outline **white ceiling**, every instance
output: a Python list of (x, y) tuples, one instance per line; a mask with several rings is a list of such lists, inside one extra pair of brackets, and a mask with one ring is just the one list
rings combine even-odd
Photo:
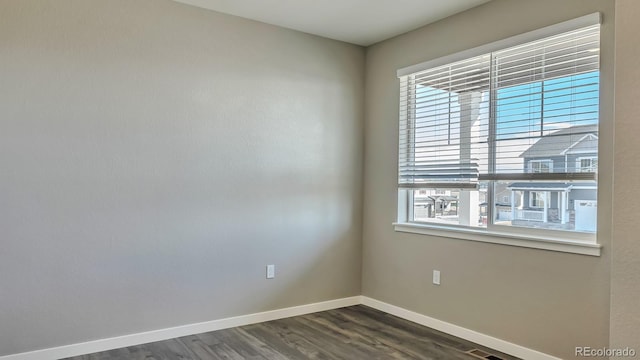
[(355, 44), (366, 46), (406, 32), (484, 3), (491, 0), (174, 0), (184, 3), (300, 31)]

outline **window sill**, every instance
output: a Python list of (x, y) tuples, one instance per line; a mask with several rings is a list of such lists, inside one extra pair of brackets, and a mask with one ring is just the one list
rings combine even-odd
[(600, 256), (601, 252), (601, 244), (589, 243), (573, 240), (569, 240), (545, 237), (529, 236), (525, 236), (518, 234), (512, 234), (493, 232), (482, 229), (454, 228), (455, 227), (426, 225), (414, 223), (394, 223), (394, 231), (401, 232), (428, 235), (465, 240), (530, 248), (585, 255), (594, 256)]

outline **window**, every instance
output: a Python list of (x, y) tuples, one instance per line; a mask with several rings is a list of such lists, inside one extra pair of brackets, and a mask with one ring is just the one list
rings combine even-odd
[(548, 173), (553, 171), (553, 161), (551, 160), (530, 160), (529, 163), (529, 172), (532, 173)]
[(577, 171), (582, 172), (593, 172), (597, 171), (598, 162), (598, 158), (593, 156), (591, 157), (581, 157), (577, 159), (577, 165), (576, 163)]
[(532, 208), (542, 208), (545, 206), (545, 202), (546, 192), (532, 191), (529, 193), (529, 206)]
[(596, 181), (599, 111), (599, 49), (600, 35), (599, 14), (593, 14), (578, 19), (475, 49), (399, 70), (400, 92), (398, 224), (415, 223), (453, 229), (475, 229), (492, 233), (523, 234), (546, 238), (595, 240), (595, 229), (576, 228), (576, 217), (575, 200), (588, 200), (595, 203), (597, 191)]

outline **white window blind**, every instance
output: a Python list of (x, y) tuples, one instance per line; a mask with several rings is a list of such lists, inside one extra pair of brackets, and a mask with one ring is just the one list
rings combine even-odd
[[(576, 167), (551, 168), (548, 172), (530, 171), (525, 159), (566, 157), (573, 152), (597, 150), (599, 82), (599, 24), (579, 28), (470, 58), (400, 76), (399, 173), (399, 188), (474, 188), (479, 180), (595, 180), (595, 172), (586, 172)], [(566, 159), (557, 164), (568, 164)]]
[(594, 173), (581, 172), (568, 167), (552, 168), (548, 171), (533, 172), (525, 176), (526, 167), (522, 166), (522, 159), (563, 157), (570, 153), (572, 148), (585, 141), (594, 143), (591, 150), (597, 152), (597, 144), (599, 96), (599, 25), (594, 25), (492, 53), (492, 78), (493, 86), (491, 102), (493, 113), (490, 123), (492, 138), (488, 139), (495, 150), (494, 163), (483, 179), (512, 179), (525, 178), (547, 180), (595, 179)]
[(402, 187), (458, 187), (474, 187), (480, 172), (480, 159), (477, 152), (486, 147), (486, 136), (481, 137), (477, 126), (473, 129), (472, 122), (482, 116), (486, 117), (489, 104), (485, 95), (490, 88), (490, 55), (483, 55), (422, 72), (401, 77), (401, 97), (399, 149), (399, 182)]

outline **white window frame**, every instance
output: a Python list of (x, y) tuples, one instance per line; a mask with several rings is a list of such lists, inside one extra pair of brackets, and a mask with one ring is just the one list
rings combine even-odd
[[(541, 191), (529, 191), (529, 207), (532, 208), (537, 209), (541, 209), (545, 207), (547, 200), (547, 192)], [(539, 202), (543, 202), (540, 206)]]
[[(596, 242), (597, 234), (593, 234), (543, 229), (522, 228), (513, 226), (502, 226), (490, 223), (486, 228), (475, 228), (451, 225), (443, 226), (430, 223), (417, 223), (409, 220), (413, 218), (413, 190), (400, 188), (398, 192), (398, 215), (397, 222), (393, 223), (395, 231), (437, 236), (455, 239), (469, 240), (547, 250), (594, 256), (600, 256), (602, 246)], [(561, 23), (457, 53), (398, 70), (398, 76), (404, 76), (487, 53), (581, 28), (601, 23), (601, 13), (595, 13)], [(492, 209), (489, 216), (493, 216)]]
[[(536, 159), (534, 160), (529, 160), (528, 165), (528, 169), (530, 173), (546, 173), (553, 172), (553, 160), (549, 159)], [(540, 165), (541, 165), (546, 163), (548, 171), (539, 171), (541, 170)], [(538, 164), (538, 168), (536, 169), (534, 165), (534, 164)]]
[[(594, 160), (598, 161), (598, 156), (586, 156), (584, 157), (578, 157), (576, 160), (576, 171), (579, 172), (591, 172), (597, 170), (597, 166), (598, 165), (594, 166)], [(583, 160), (590, 160), (591, 165), (589, 167), (585, 168), (581, 165)]]

